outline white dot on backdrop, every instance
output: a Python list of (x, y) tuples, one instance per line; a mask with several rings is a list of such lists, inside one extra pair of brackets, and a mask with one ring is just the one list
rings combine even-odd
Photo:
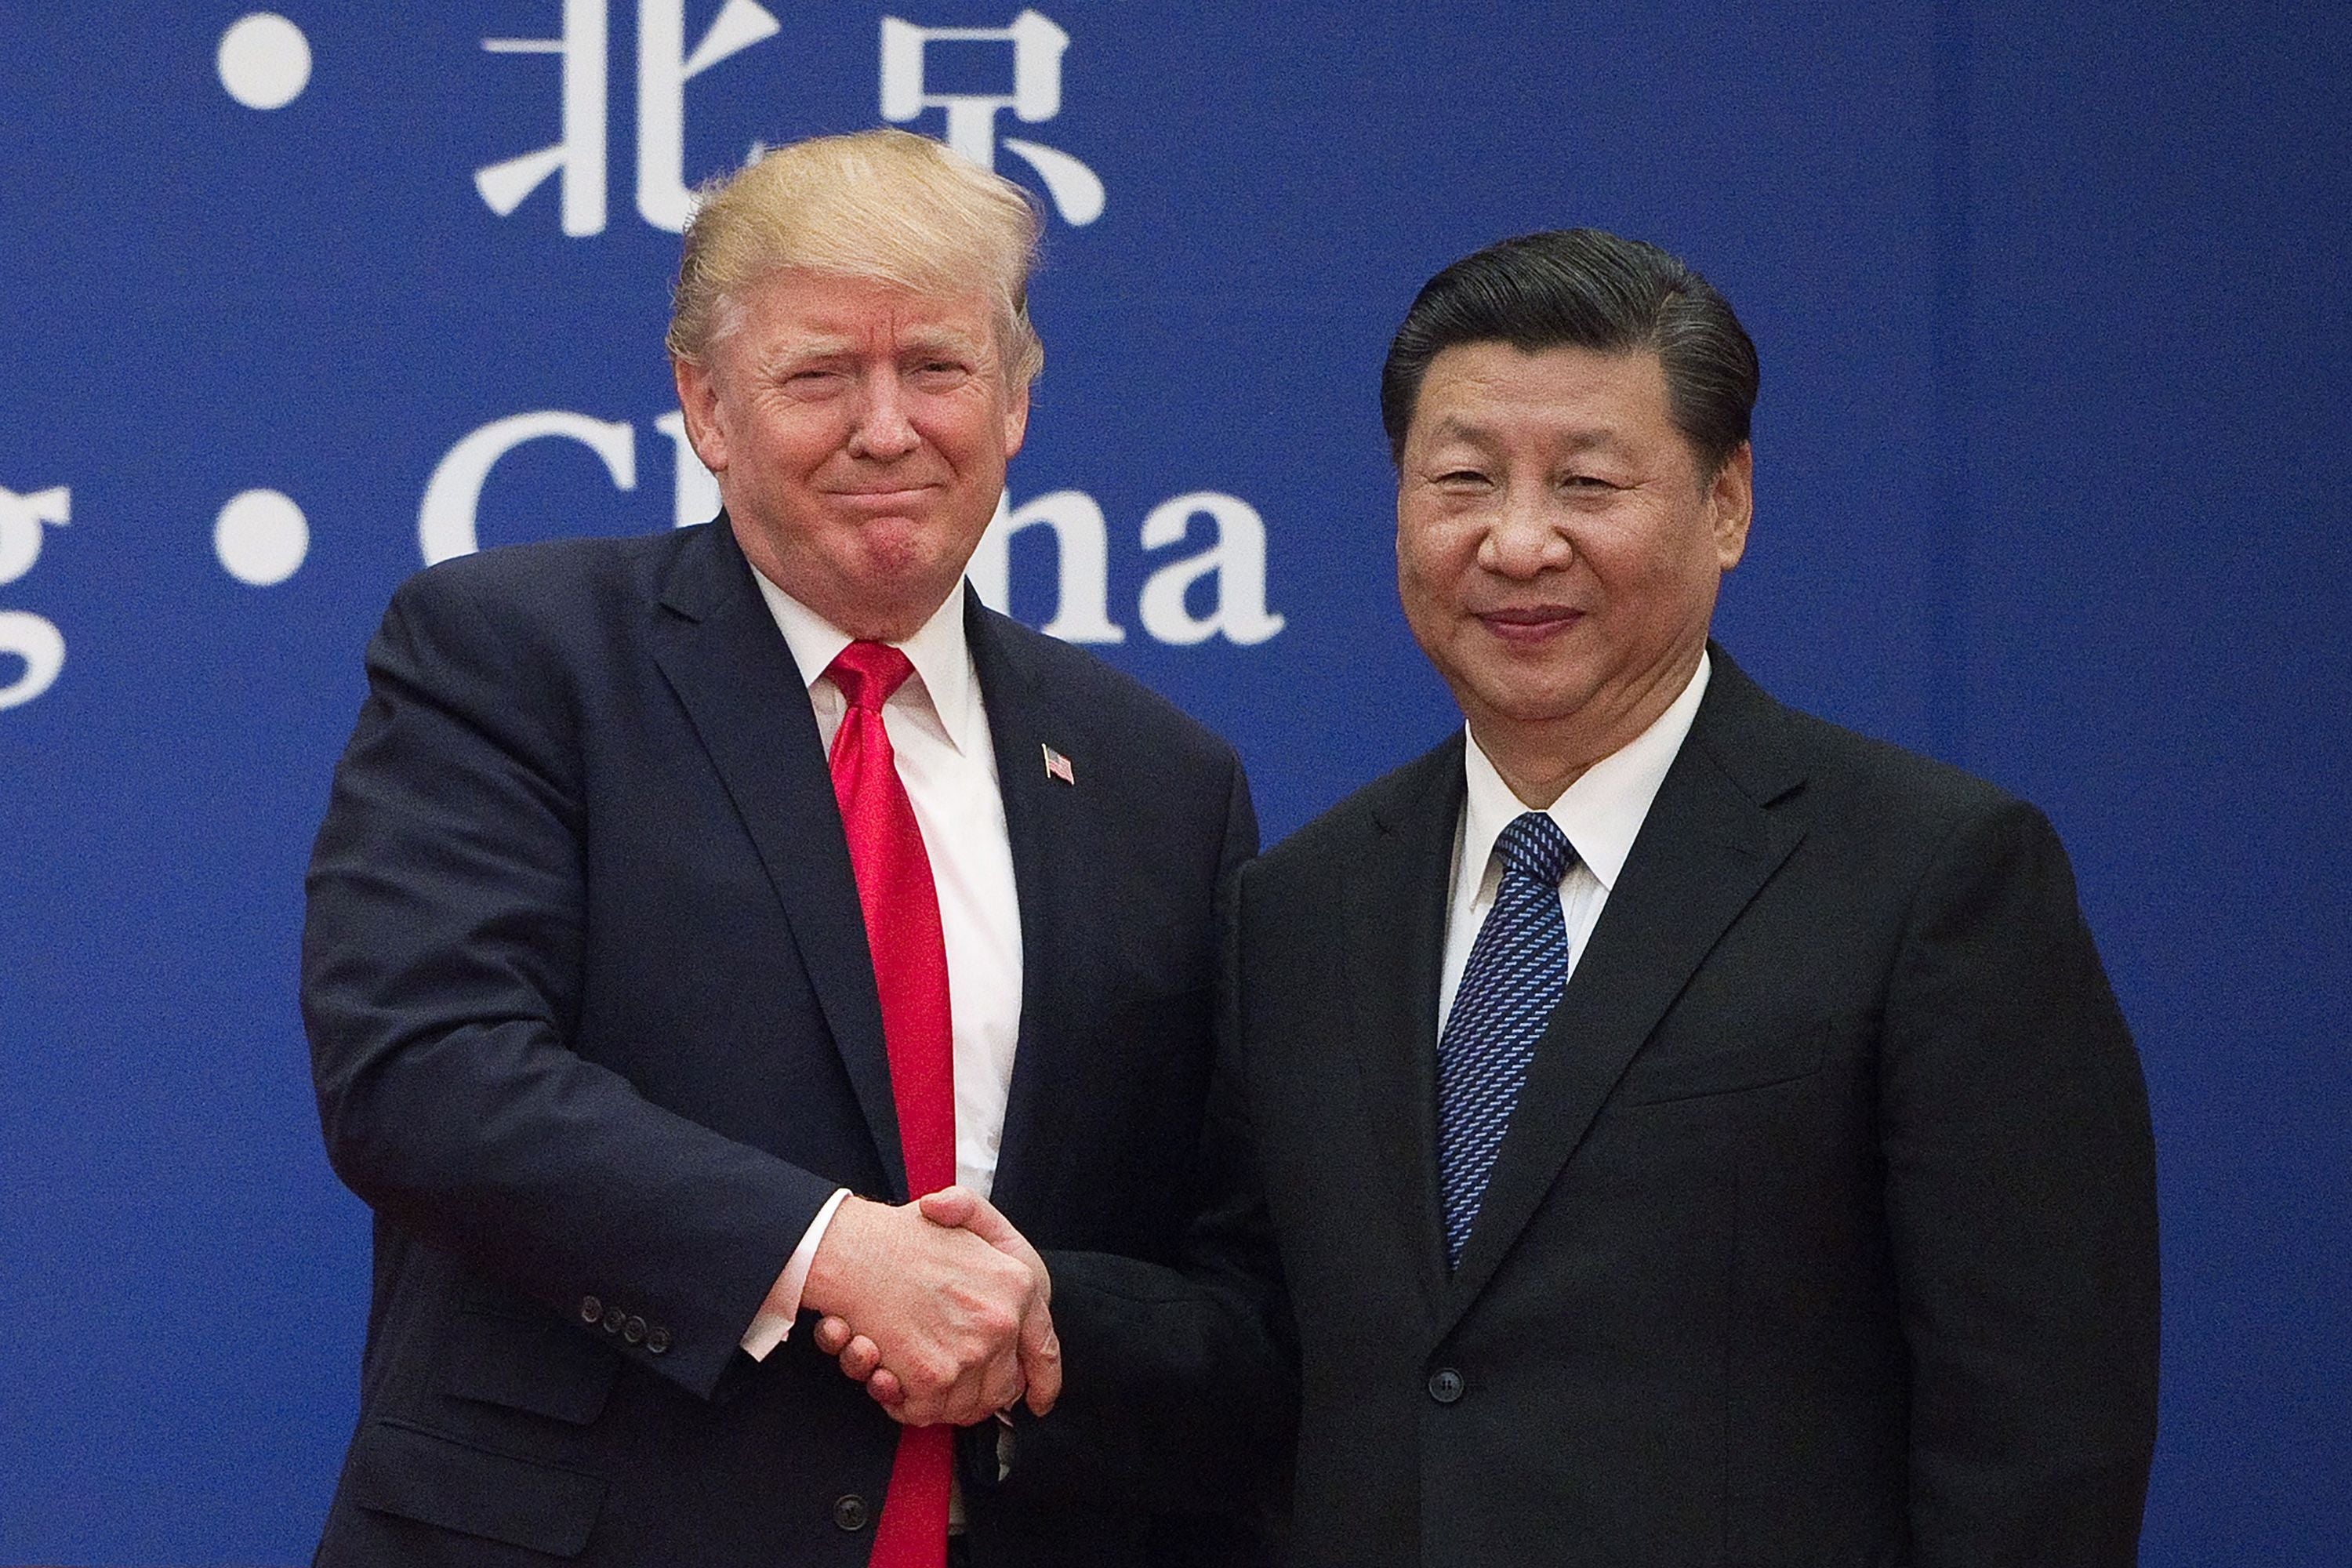
[(222, 36), (217, 53), (217, 70), (225, 89), (238, 103), (254, 110), (277, 110), (294, 100), (304, 90), (310, 75), (312, 60), (306, 37), (296, 25), (278, 14), (265, 12), (249, 14), (233, 24)]
[(224, 568), (234, 577), (253, 586), (269, 586), (284, 582), (301, 567), (310, 545), (310, 532), (304, 514), (290, 498), (276, 490), (252, 489), (236, 495), (223, 508), (216, 520), (214, 540), (215, 552)]

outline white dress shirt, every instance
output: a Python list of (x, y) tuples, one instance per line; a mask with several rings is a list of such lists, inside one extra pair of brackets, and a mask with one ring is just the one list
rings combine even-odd
[[(915, 671), (884, 704), (884, 725), (923, 838), (938, 898), (948, 970), (953, 1051), (958, 1182), (985, 1197), (992, 1191), (1020, 1023), (1023, 958), (1017, 893), (992, 738), (964, 629), (964, 592), (961, 586), (909, 639), (898, 644)], [(828, 751), (844, 718), (845, 700), (825, 671), (852, 639), (755, 572), (758, 585), (806, 684), (821, 739)], [(740, 1343), (746, 1352), (761, 1359), (787, 1336), (795, 1317), (810, 1263), (846, 1189), (837, 1192), (811, 1224)]]
[[(1710, 676), (1710, 661), (1704, 649), (1695, 673), (1682, 693), (1640, 736), (1585, 770), (1547, 810), (1576, 853), (1561, 881), (1559, 892), (1569, 943), (1569, 973), (1571, 976), (1663, 781), (1688, 733)], [(1457, 830), (1437, 1023), (1441, 1036), (1453, 1006), (1476, 935), (1497, 895), (1502, 869), (1494, 847), (1503, 829), (1526, 810), (1465, 726), (1466, 798)]]

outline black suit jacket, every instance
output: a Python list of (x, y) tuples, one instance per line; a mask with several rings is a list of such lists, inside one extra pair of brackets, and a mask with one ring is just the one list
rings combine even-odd
[[(318, 1554), (320, 1563), (864, 1563), (897, 1430), (800, 1332), (760, 1364), (737, 1342), (802, 1233), (836, 1184), (881, 1199), (906, 1197), (877, 1003), (844, 837), (804, 686), (725, 521), (654, 538), (562, 542), (485, 552), (425, 572), (399, 591), (368, 654), (370, 694), (339, 771), (310, 872), (302, 989), (327, 1148), (337, 1173), (375, 1209), (375, 1270), (358, 1426)], [(993, 1197), (1038, 1244), (1172, 1258), (1186, 1223), (1209, 1061), (1215, 889), (1256, 845), (1247, 788), (1231, 750), (1127, 678), (970, 603), (966, 623), (993, 732), (1021, 909), (1024, 973), (1021, 1029)], [(964, 1445), (976, 1563), (1142, 1563), (1191, 1528), (1139, 1509), (1043, 1439), (999, 1487), (991, 1430)], [(1044, 745), (1070, 759), (1075, 783), (1047, 778)]]
[[(1717, 649), (1711, 685), (1535, 1057), (1458, 1271), (1444, 1260), (1434, 1141), (1436, 1005), (1452, 854), (1465, 791), (1461, 737), (1367, 787), (1244, 869), (1239, 881), (1231, 1073), (1222, 1138), (1235, 1177), (1189, 1306), (1171, 1299), (1160, 1337), (1242, 1347), (1202, 1364), (1248, 1366), (1293, 1334), (1302, 1390), (1295, 1542), (1302, 1565), (2000, 1568), (2120, 1568), (2133, 1563), (2155, 1421), (2157, 1282), (2151, 1141), (2140, 1068), (2080, 916), (2065, 858), (2042, 816), (1985, 784), (1778, 706)], [(1109, 1259), (1068, 1268), (1056, 1303), (1066, 1342), (1118, 1331), (1113, 1298), (1140, 1271)], [(1288, 1310), (1257, 1321), (1244, 1278), (1284, 1287)], [(1194, 1391), (1222, 1403), (1250, 1400), (1255, 1371)]]

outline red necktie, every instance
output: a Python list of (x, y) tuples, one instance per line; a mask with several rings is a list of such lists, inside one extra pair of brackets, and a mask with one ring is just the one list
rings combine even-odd
[[(910, 1199), (951, 1184), (956, 1176), (951, 1017), (943, 939), (935, 887), (917, 818), (898, 772), (883, 719), (882, 705), (912, 671), (902, 651), (879, 642), (856, 641), (827, 669), (848, 704), (828, 757), (869, 942)], [(944, 1568), (955, 1429), (943, 1426), (903, 1428), (869, 1563), (873, 1568)]]

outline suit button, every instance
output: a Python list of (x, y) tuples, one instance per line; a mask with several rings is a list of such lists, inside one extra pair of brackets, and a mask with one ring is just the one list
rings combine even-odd
[(1431, 1397), (1439, 1404), (1449, 1405), (1459, 1400), (1465, 1391), (1465, 1380), (1457, 1371), (1450, 1367), (1439, 1369), (1429, 1377), (1427, 1387)]
[(833, 1520), (838, 1529), (849, 1532), (863, 1531), (868, 1521), (869, 1513), (868, 1505), (863, 1498), (856, 1494), (845, 1494), (835, 1500), (833, 1507)]
[(631, 1315), (626, 1320), (621, 1331), (625, 1341), (633, 1345), (641, 1342), (646, 1336), (646, 1326), (641, 1316)]
[(617, 1306), (607, 1310), (603, 1320), (603, 1328), (609, 1333), (618, 1333), (627, 1320), (626, 1316)]
[(646, 1350), (652, 1354), (658, 1355), (665, 1353), (672, 1342), (671, 1333), (664, 1327), (656, 1324), (647, 1330), (645, 1342)]
[(579, 1311), (583, 1324), (596, 1325), (602, 1320), (604, 1306), (595, 1295), (585, 1295), (582, 1300)]

